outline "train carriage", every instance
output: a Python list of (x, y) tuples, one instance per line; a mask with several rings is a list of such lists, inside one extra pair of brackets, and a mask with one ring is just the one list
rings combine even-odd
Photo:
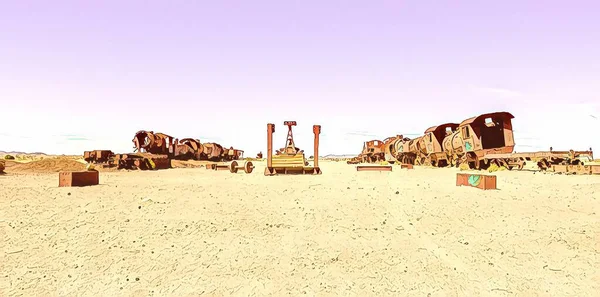
[[(534, 161), (541, 170), (551, 169), (555, 171), (572, 172), (600, 172), (600, 165), (587, 165), (583, 163), (594, 159), (591, 147), (588, 151), (554, 151), (551, 147), (549, 151), (535, 152), (514, 153), (515, 143), (512, 122), (513, 116), (510, 112), (499, 111), (480, 115), (466, 119), (459, 124), (449, 123), (431, 127), (425, 131), (423, 135), (414, 139), (405, 138), (401, 135), (386, 138), (383, 143), (383, 158), (391, 162), (395, 160), (404, 164), (423, 165), (432, 165), (438, 167), (442, 167), (450, 165), (458, 167), (462, 164), (466, 164), (471, 169), (486, 169), (493, 164), (499, 167), (523, 169), (527, 161)], [(380, 159), (379, 148), (373, 140), (365, 143), (362, 154), (347, 163), (371, 162)]]
[(496, 153), (501, 154), (512, 153), (515, 145), (512, 127), (512, 120), (514, 117), (510, 112), (495, 112), (481, 115), (467, 119), (460, 123), (458, 129), (452, 137), (452, 141), (448, 151), (456, 162), (456, 166), (464, 162), (468, 163), (470, 168), (479, 168), (483, 165), (487, 165), (487, 161), (482, 158), (487, 154), (491, 154)]
[(450, 165), (452, 160), (450, 155), (444, 148), (445, 140), (455, 132), (456, 132), (460, 124), (452, 123), (447, 123), (440, 125), (431, 127), (425, 131), (423, 140), (425, 145), (427, 158), (426, 158), (425, 164), (440, 167), (444, 167)]

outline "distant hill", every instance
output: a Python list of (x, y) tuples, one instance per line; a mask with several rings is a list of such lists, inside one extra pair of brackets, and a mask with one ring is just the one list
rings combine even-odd
[(323, 156), (320, 158), (333, 159), (339, 159), (352, 158), (356, 156), (358, 154), (347, 154), (339, 155), (332, 154), (324, 156)]
[(32, 152), (32, 153), (16, 151), (11, 151), (7, 152), (5, 151), (0, 151), (0, 155), (36, 155), (47, 156), (47, 154), (40, 152)]

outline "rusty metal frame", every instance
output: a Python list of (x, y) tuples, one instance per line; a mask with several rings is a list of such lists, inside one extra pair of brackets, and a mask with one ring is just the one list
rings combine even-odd
[[(313, 166), (289, 167), (291, 166), (273, 166), (273, 134), (275, 131), (275, 125), (271, 123), (267, 123), (267, 165), (265, 169), (265, 176), (293, 174), (312, 174), (316, 175), (323, 174), (319, 166), (319, 136), (321, 132), (321, 125), (313, 125), (314, 143), (314, 153)], [(280, 156), (296, 156), (301, 154), (303, 160), (306, 160), (303, 151), (296, 147), (293, 139), (292, 126), (296, 126), (296, 121), (285, 121), (283, 124), (288, 126), (288, 134), (285, 147), (276, 152)]]

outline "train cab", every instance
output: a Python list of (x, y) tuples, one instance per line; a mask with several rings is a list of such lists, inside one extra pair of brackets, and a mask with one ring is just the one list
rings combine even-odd
[(512, 124), (513, 115), (507, 112), (496, 112), (481, 115), (467, 119), (459, 124), (460, 136), (460, 141), (466, 152), (483, 152), (476, 155), (482, 155), (489, 152), (510, 153), (514, 150), (514, 142)]
[(459, 125), (455, 123), (447, 123), (437, 126), (431, 127), (424, 132), (424, 141), (426, 148), (427, 154), (438, 153), (443, 153), (443, 142), (445, 138), (455, 132)]

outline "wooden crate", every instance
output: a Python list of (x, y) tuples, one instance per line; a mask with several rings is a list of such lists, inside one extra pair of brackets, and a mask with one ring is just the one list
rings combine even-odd
[(92, 171), (65, 172), (59, 172), (59, 187), (78, 187), (95, 185), (99, 185), (99, 172), (94, 170)]
[(471, 173), (457, 173), (456, 180), (456, 186), (469, 186), (477, 188), (484, 190), (490, 190), (497, 189), (497, 185), (496, 176), (494, 175), (470, 174)]

